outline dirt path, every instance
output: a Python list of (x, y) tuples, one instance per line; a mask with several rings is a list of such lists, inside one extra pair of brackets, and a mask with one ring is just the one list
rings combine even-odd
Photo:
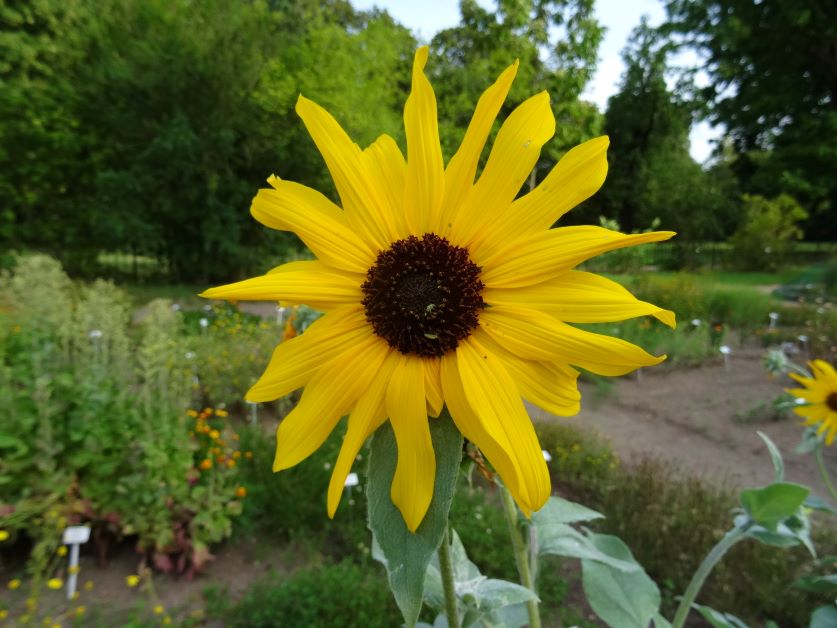
[[(729, 370), (720, 362), (690, 369), (644, 369), (639, 379), (634, 376), (617, 379), (612, 394), (600, 403), (583, 402), (581, 414), (570, 420), (583, 429), (594, 430), (607, 438), (618, 455), (629, 462), (647, 455), (671, 460), (684, 470), (734, 487), (757, 486), (771, 482), (773, 470), (766, 450), (756, 431), (763, 431), (779, 446), (785, 460), (786, 479), (810, 486), (823, 497), (825, 492), (812, 457), (793, 453), (802, 433), (799, 420), (789, 417), (783, 420), (765, 420), (767, 412), (754, 412), (749, 420), (740, 418), (762, 403), (770, 404), (792, 380), (782, 378), (770, 380), (761, 364), (764, 350), (755, 348), (738, 348), (732, 356)], [(826, 450), (826, 463), (833, 477), (837, 477), (837, 447)], [(532, 414), (535, 420), (566, 420), (551, 417), (536, 409)], [(593, 392), (588, 385), (582, 387), (583, 400), (591, 400)]]

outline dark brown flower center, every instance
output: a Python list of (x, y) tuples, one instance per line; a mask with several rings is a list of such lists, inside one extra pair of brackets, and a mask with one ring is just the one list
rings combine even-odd
[(379, 254), (362, 287), (366, 317), (376, 333), (401, 353), (418, 355), (424, 357), (438, 357), (453, 349), (477, 327), (479, 311), (486, 306), (481, 295), (484, 284), (479, 280), (480, 268), (470, 260), (466, 249), (452, 245), (449, 241), (430, 232), (420, 238), (413, 236), (397, 241)]
[(837, 412), (837, 391), (829, 394), (826, 398), (826, 404), (830, 410)]

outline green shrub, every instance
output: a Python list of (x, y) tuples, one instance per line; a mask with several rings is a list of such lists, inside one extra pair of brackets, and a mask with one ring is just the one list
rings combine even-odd
[[(305, 539), (309, 542), (320, 541), (328, 555), (334, 559), (368, 557), (371, 540), (370, 534), (366, 527), (366, 504), (363, 478), (358, 486), (345, 490), (334, 520), (328, 518), (326, 510), (326, 498), (333, 465), (342, 444), (344, 426), (341, 424), (311, 456), (292, 468), (276, 473), (272, 472), (275, 444), (274, 436), (268, 436), (259, 428), (244, 428), (241, 433), (241, 449), (252, 452), (252, 459), (242, 466), (241, 482), (248, 490), (247, 507), (243, 516), (237, 523), (240, 533), (247, 535), (262, 532), (288, 539)], [(354, 469), (361, 477), (365, 471), (365, 449), (362, 449)]]
[(386, 577), (380, 567), (362, 567), (346, 561), (335, 565), (325, 565), (301, 571), (283, 581), (274, 576), (252, 587), (238, 605), (231, 610), (226, 618), (229, 626), (253, 628), (281, 626), (285, 628), (331, 628), (335, 626), (350, 628), (388, 628), (401, 625), (402, 618), (386, 582)]
[[(202, 397), (202, 405), (236, 408), (243, 404), (245, 394), (261, 375), (269, 361), (275, 347), (282, 339), (282, 330), (275, 322), (263, 320), (259, 317), (241, 312), (230, 304), (221, 304), (199, 312), (186, 313), (186, 329), (190, 354), (194, 356), (192, 363)], [(200, 319), (206, 319), (206, 329), (200, 326)]]
[[(208, 546), (231, 534), (231, 520), (240, 510), (233, 430), (208, 409), (193, 418), (187, 414), (192, 394), (192, 372), (180, 314), (164, 301), (152, 302), (140, 326), (132, 326), (129, 299), (111, 283), (98, 281), (86, 287), (72, 284), (55, 261), (40, 255), (19, 259), (13, 272), (0, 280), (0, 391), (5, 416), (0, 428), (0, 501), (4, 514), (4, 529), (28, 535), (35, 543), (29, 568), (35, 591), (53, 573), (62, 528), (69, 523), (90, 523), (101, 548), (110, 538), (136, 535), (138, 545), (163, 571), (198, 569), (209, 555)], [(200, 462), (209, 459), (209, 468), (201, 471)]]
[(742, 197), (745, 213), (745, 221), (729, 239), (733, 249), (730, 261), (734, 267), (745, 270), (755, 270), (776, 269), (786, 258), (793, 242), (802, 238), (804, 232), (796, 225), (808, 217), (807, 213), (790, 195), (782, 194), (772, 200), (758, 195), (746, 195)]

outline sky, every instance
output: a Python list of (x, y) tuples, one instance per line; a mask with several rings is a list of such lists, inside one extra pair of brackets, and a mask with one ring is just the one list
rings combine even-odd
[[(631, 30), (638, 25), (643, 14), (649, 14), (651, 26), (663, 22), (665, 14), (661, 0), (596, 0), (595, 10), (598, 21), (606, 27), (605, 37), (599, 49), (599, 61), (595, 75), (583, 93), (581, 97), (596, 103), (603, 112), (606, 107), (608, 97), (615, 93), (624, 67), (619, 53), (626, 43)], [(459, 0), (356, 0), (350, 0), (355, 7), (362, 10), (370, 9), (374, 6), (384, 9), (399, 22), (412, 30), (422, 42), (428, 42), (436, 32), (458, 25), (459, 17)], [(705, 122), (693, 126), (690, 136), (691, 144), (690, 151), (696, 161), (703, 163), (710, 155), (712, 148), (710, 141), (720, 134)], [(489, 0), (476, 0), (483, 6), (494, 9), (494, 3)]]

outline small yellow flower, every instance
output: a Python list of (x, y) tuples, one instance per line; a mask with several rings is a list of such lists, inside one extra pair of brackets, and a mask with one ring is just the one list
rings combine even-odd
[(0, 621), (4, 620), (6, 619), (8, 615), (8, 611), (4, 609), (0, 609)]
[(7, 583), (7, 587), (11, 590), (15, 590), (21, 587), (21, 580), (16, 578), (11, 580)]
[(57, 554), (62, 557), (67, 555), (68, 551), (66, 546), (62, 545), (57, 550)]
[(51, 589), (56, 590), (60, 589), (63, 585), (63, 581), (58, 578), (52, 578), (47, 581), (47, 586)]
[(211, 439), (216, 440), (220, 437), (220, 432), (214, 429), (209, 432), (209, 436)]
[(75, 615), (79, 617), (85, 614), (87, 608), (83, 605), (79, 605), (75, 610)]
[(247, 496), (247, 491), (246, 487), (240, 486), (236, 489), (235, 495), (239, 498), (243, 498)]
[(837, 373), (833, 366), (823, 360), (815, 360), (808, 363), (814, 378), (806, 378), (790, 372), (789, 376), (801, 384), (806, 388), (787, 389), (788, 393), (809, 403), (795, 407), (793, 411), (806, 419), (805, 425), (811, 426), (819, 424), (817, 431), (818, 436), (825, 433), (825, 443), (830, 446), (833, 442), (837, 431)]
[(228, 411), (227, 411), (223, 409), (217, 409), (215, 413), (218, 417), (224, 418), (228, 416), (229, 415)]
[(241, 454), (241, 452), (239, 451), (234, 451), (232, 454), (232, 458), (236, 460), (237, 460), (240, 458)]
[(163, 614), (165, 610), (164, 606), (157, 604), (159, 605), (154, 606), (153, 611), (155, 614), (159, 615)]
[(212, 464), (211, 460), (207, 459), (203, 459), (199, 465), (199, 469), (203, 471), (207, 471), (211, 469), (212, 468)]
[(190, 417), (195, 418), (198, 416), (198, 412), (192, 409), (190, 409), (186, 411), (186, 415)]
[(94, 587), (94, 582), (90, 580), (89, 580), (84, 583), (84, 587), (85, 591), (92, 591)]
[(0, 542), (6, 541), (9, 537), (10, 536), (7, 530), (0, 530)]
[(139, 576), (133, 574), (126, 577), (126, 582), (127, 586), (132, 587), (136, 587), (139, 583), (140, 579)]
[(230, 458), (226, 460), (226, 464), (228, 468), (233, 468), (236, 466), (236, 462), (234, 459)]

